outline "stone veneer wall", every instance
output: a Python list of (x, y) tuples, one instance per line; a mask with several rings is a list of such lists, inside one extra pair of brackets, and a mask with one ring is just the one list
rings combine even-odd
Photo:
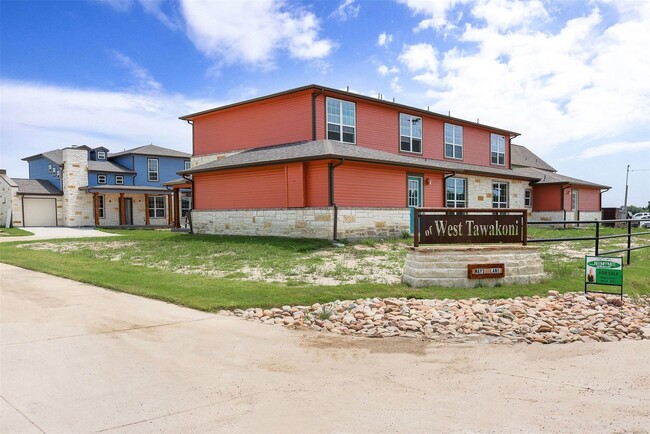
[(62, 172), (62, 189), (64, 194), (63, 203), (63, 226), (94, 226), (94, 205), (91, 194), (78, 188), (88, 185), (88, 151), (84, 149), (66, 148), (63, 151), (63, 156), (64, 168)]
[[(479, 286), (494, 286), (498, 284), (521, 284), (538, 283), (545, 279), (543, 264), (538, 248), (534, 247), (508, 244), (509, 245), (454, 245), (415, 247), (409, 248), (404, 267), (402, 281), (412, 287), (419, 287), (436, 286), (469, 288)], [(492, 263), (505, 264), (505, 278), (470, 279), (467, 276), (468, 264), (489, 264)]]
[[(299, 237), (333, 239), (333, 222), (334, 210), (331, 206), (321, 208), (271, 209), (253, 209), (192, 211), (192, 221), (194, 232), (208, 234)], [(368, 237), (376, 238), (401, 236), (403, 231), (408, 231), (410, 226), (410, 212), (408, 208), (339, 208), (337, 234), (339, 239)]]
[[(509, 186), (509, 208), (525, 208), (524, 203), (525, 189), (531, 189), (527, 181), (522, 180), (504, 179), (470, 175), (463, 178), (467, 179), (467, 186), (468, 208), (492, 208), (492, 185), (493, 181), (506, 182)], [(459, 179), (464, 177), (462, 175), (458, 175)]]
[[(99, 219), (101, 226), (118, 226), (120, 223), (120, 198), (119, 193), (105, 193), (104, 196), (105, 209), (104, 213), (105, 217)], [(142, 226), (146, 225), (146, 213), (148, 213), (148, 204), (146, 203), (144, 194), (125, 194), (123, 197), (132, 199), (133, 225)], [(166, 214), (164, 218), (150, 218), (150, 226), (164, 226), (169, 225), (167, 215), (169, 211), (167, 201), (170, 200), (170, 196), (166, 196), (165, 209)], [(94, 219), (94, 211), (93, 216)]]
[[(529, 221), (536, 222), (564, 221), (564, 211), (534, 211), (529, 217)], [(602, 211), (581, 211), (579, 214), (579, 221), (587, 221), (602, 220)], [(572, 221), (575, 219), (573, 211), (566, 211), (566, 217), (567, 221)], [(549, 224), (548, 226), (559, 227), (564, 225), (562, 224), (557, 224), (553, 225)]]
[[(7, 218), (12, 212), (12, 205), (17, 187), (9, 177), (3, 171), (0, 175), (0, 227), (5, 227), (7, 222)], [(9, 223), (11, 224), (11, 220)]]

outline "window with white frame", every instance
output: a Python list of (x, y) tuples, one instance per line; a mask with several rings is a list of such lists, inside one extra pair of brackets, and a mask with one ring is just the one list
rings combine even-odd
[(165, 218), (165, 196), (149, 196), (149, 204), (148, 210), (150, 218)]
[(159, 163), (158, 159), (150, 158), (148, 160), (147, 158), (147, 163), (148, 181), (153, 182), (158, 182), (159, 180)]
[(99, 160), (105, 160), (106, 158), (106, 152), (104, 151), (97, 151), (96, 155), (96, 159)]
[(103, 174), (98, 174), (97, 177), (97, 183), (100, 184), (106, 184), (107, 180), (107, 175)]
[(491, 163), (497, 165), (505, 165), (505, 136), (495, 134), (491, 134)]
[(182, 217), (186, 217), (188, 212), (191, 208), (191, 196), (187, 195), (183, 195), (182, 197), (181, 195), (181, 215)]
[(184, 170), (188, 170), (191, 169), (191, 161), (189, 160), (185, 160), (184, 163)]
[(445, 157), (448, 158), (459, 159), (463, 159), (463, 130), (462, 126), (445, 123), (445, 129), (444, 133), (445, 137)]
[(115, 178), (115, 184), (117, 185), (121, 185), (125, 182), (124, 181), (123, 175), (116, 175)]
[(105, 202), (104, 197), (103, 195), (99, 195), (97, 196), (98, 200), (98, 210), (99, 218), (105, 218)]
[(466, 187), (467, 186), (466, 179), (462, 178), (455, 178), (451, 177), (446, 179), (446, 207), (453, 208), (462, 208), (466, 207), (467, 202)]
[(524, 206), (527, 208), (531, 208), (532, 206), (532, 190), (528, 189), (526, 189), (524, 193)]
[(327, 139), (349, 143), (356, 143), (356, 111), (355, 104), (351, 102), (327, 97), (326, 99), (327, 117)]
[(407, 152), (418, 153), (422, 153), (422, 118), (406, 114), (400, 113), (400, 151)]
[(492, 208), (508, 208), (508, 183), (496, 181), (492, 183)]

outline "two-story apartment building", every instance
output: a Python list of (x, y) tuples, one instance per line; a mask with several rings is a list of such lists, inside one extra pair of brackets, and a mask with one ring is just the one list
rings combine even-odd
[[(529, 208), (534, 215), (534, 197), (544, 203), (545, 189), (534, 193), (535, 185), (554, 173), (551, 167), (540, 169), (525, 163), (526, 158), (537, 158), (531, 153), (513, 151), (512, 139), (518, 136), (516, 132), (361, 95), (316, 85), (310, 85), (181, 117), (193, 125), (193, 168), (181, 172), (193, 177), (193, 204), (192, 219), (195, 231), (207, 233), (258, 234), (331, 238), (398, 235), (412, 229), (412, 207), (462, 207)], [(583, 187), (600, 197), (600, 186), (583, 182)], [(588, 209), (596, 213), (600, 211), (599, 204)]]
[(15, 226), (142, 226), (153, 225), (164, 226), (172, 224), (175, 210), (171, 199), (172, 191), (162, 184), (178, 177), (177, 172), (190, 167), (190, 154), (152, 145), (148, 145), (111, 154), (106, 147), (91, 148), (87, 146), (76, 146), (44, 152), (24, 158), (29, 165), (29, 179), (13, 178), (15, 186), (12, 195), (12, 221)]

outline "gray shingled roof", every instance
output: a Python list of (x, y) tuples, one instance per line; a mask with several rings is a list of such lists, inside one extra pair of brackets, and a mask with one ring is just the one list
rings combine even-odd
[(556, 169), (555, 169), (539, 157), (527, 148), (521, 145), (513, 144), (511, 146), (511, 162), (512, 166), (531, 167), (548, 171), (556, 172)]
[(609, 186), (603, 185), (575, 178), (563, 175), (553, 172), (539, 169), (532, 167), (513, 168), (513, 171), (522, 175), (538, 179), (535, 185), (552, 184), (566, 184), (579, 185), (605, 189), (612, 188)]
[(63, 195), (63, 192), (60, 190), (48, 180), (34, 179), (13, 178), (14, 182), (18, 185), (18, 194), (29, 195)]
[(94, 172), (124, 173), (132, 174), (136, 172), (113, 162), (107, 161), (98, 161), (88, 160), (88, 170)]
[(190, 154), (179, 151), (150, 144), (150, 145), (143, 146), (131, 149), (116, 153), (109, 154), (109, 158), (113, 158), (118, 156), (127, 155), (144, 155), (166, 157), (174, 157), (185, 158), (189, 159), (192, 155)]
[(206, 172), (244, 167), (257, 166), (282, 163), (294, 161), (303, 161), (329, 159), (341, 159), (402, 166), (432, 170), (441, 170), (449, 172), (484, 174), (532, 180), (539, 179), (535, 176), (530, 176), (526, 173), (518, 173), (512, 170), (472, 165), (460, 163), (399, 155), (329, 140), (316, 140), (318, 141), (300, 142), (253, 149), (235, 154), (221, 160), (214, 161), (177, 173), (188, 174)]

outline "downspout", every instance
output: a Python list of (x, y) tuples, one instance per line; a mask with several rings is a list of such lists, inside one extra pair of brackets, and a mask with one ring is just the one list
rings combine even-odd
[[(131, 170), (135, 172), (132, 177), (132, 185), (135, 186), (136, 184), (136, 183), (135, 179), (137, 175), (137, 171), (135, 171), (135, 155), (132, 155), (132, 165)], [(148, 166), (147, 169), (148, 171)]]
[(312, 92), (312, 141), (315, 141), (317, 138), (317, 134), (316, 113), (316, 101), (317, 97), (323, 94), (324, 90), (320, 88), (320, 91), (316, 92)]
[(337, 225), (338, 221), (338, 207), (335, 202), (334, 185), (335, 187), (334, 178), (334, 169), (340, 166), (344, 163), (344, 159), (342, 159), (336, 164), (329, 163), (329, 171), (328, 175), (329, 185), (329, 206), (332, 206), (334, 211), (333, 220), (333, 241), (338, 241), (338, 233), (337, 235), (338, 227)]
[[(443, 208), (447, 208), (447, 180), (456, 176), (456, 172), (452, 172), (448, 175), (443, 176), (442, 181), (442, 204)], [(465, 203), (465, 207), (467, 208), (467, 202), (469, 201), (469, 197), (468, 197)], [(467, 191), (465, 191), (465, 195), (467, 195)]]
[(571, 188), (571, 185), (567, 185), (569, 186), (565, 186), (561, 187), (561, 209), (563, 212), (563, 216), (564, 224), (563, 226), (565, 230), (566, 228), (566, 211), (565, 206), (564, 191), (569, 188)]
[(191, 187), (191, 206), (189, 210), (187, 215), (189, 216), (188, 221), (189, 219), (190, 229), (190, 234), (194, 234), (193, 230), (193, 226), (191, 214), (194, 206), (194, 191), (193, 180), (191, 176), (185, 175), (183, 173), (182, 177), (190, 183)]

